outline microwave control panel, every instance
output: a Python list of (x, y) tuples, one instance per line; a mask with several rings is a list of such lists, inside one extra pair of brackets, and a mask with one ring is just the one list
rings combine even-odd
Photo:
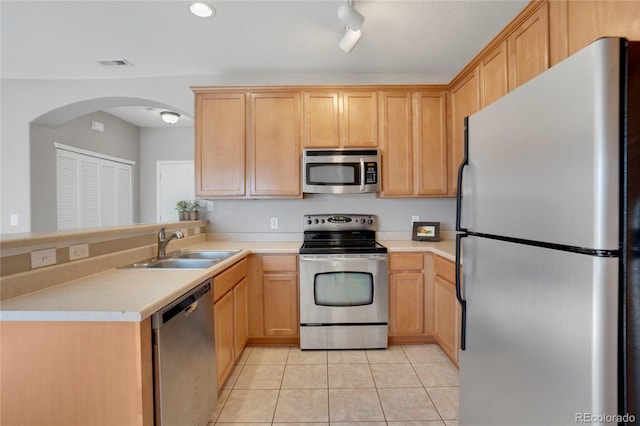
[(377, 184), (378, 182), (377, 163), (375, 162), (368, 162), (366, 163), (365, 164), (365, 184)]

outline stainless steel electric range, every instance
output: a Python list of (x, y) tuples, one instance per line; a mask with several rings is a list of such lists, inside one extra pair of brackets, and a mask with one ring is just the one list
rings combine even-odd
[(376, 217), (372, 215), (335, 214), (331, 215), (308, 215), (304, 217), (304, 242), (300, 249), (300, 349), (349, 349), (386, 348), (388, 331), (388, 264), (387, 249), (375, 240)]

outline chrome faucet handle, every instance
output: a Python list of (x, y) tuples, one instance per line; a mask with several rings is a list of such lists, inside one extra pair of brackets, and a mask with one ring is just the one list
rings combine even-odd
[(165, 228), (161, 228), (158, 233), (158, 241), (160, 242), (164, 242), (165, 238)]

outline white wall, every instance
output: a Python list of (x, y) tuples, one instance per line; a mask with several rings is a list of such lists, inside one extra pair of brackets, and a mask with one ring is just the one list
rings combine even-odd
[(140, 167), (140, 221), (144, 223), (155, 222), (157, 215), (157, 161), (164, 160), (194, 160), (194, 128), (142, 128), (140, 135), (140, 158), (142, 159)]
[[(29, 128), (31, 122), (47, 114), (47, 121), (38, 124), (58, 125), (83, 115), (114, 106), (139, 105), (163, 106), (183, 114), (193, 116), (194, 100), (190, 86), (225, 85), (284, 85), (309, 84), (442, 84), (442, 76), (425, 74), (235, 74), (226, 75), (87, 80), (38, 80), (0, 79), (0, 121), (2, 125), (0, 132), (0, 234), (30, 231), (31, 210), (29, 193), (30, 189)], [(13, 214), (18, 215), (18, 226), (10, 226), (9, 217)], [(139, 100), (149, 101), (142, 104)], [(57, 114), (48, 114), (54, 110)]]
[[(72, 120), (59, 127), (54, 128), (35, 124), (31, 125), (30, 141), (31, 195), (31, 232), (57, 230), (57, 212), (56, 155), (55, 142), (103, 154), (133, 161), (133, 211), (133, 223), (139, 223), (139, 186), (140, 148), (139, 150), (140, 129), (136, 126), (104, 112), (96, 112)], [(92, 131), (90, 125), (91, 120), (96, 120), (104, 124), (104, 132)]]

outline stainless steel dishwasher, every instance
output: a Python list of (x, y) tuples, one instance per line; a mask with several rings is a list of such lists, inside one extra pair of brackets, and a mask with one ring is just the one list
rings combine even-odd
[(152, 316), (153, 344), (155, 425), (169, 426), (206, 425), (216, 406), (217, 400), (216, 367), (214, 330), (212, 281), (209, 279), (183, 295), (156, 313)]

